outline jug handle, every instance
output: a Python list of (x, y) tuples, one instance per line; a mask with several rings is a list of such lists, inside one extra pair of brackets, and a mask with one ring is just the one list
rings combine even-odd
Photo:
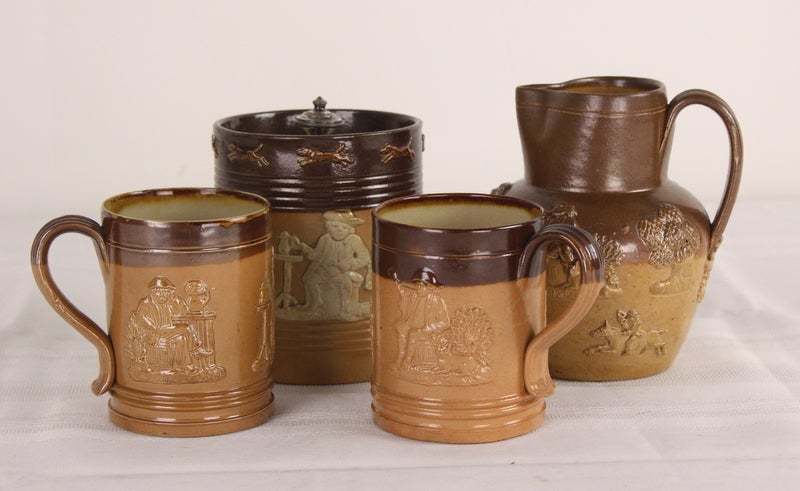
[(546, 397), (553, 394), (555, 387), (549, 372), (548, 349), (579, 323), (590, 309), (604, 284), (604, 264), (600, 249), (593, 237), (587, 232), (574, 226), (563, 224), (552, 224), (546, 226), (531, 239), (526, 245), (520, 261), (517, 274), (518, 279), (529, 276), (535, 279), (533, 287), (545, 288), (544, 273), (546, 266), (546, 259), (545, 255), (548, 245), (555, 241), (563, 242), (570, 246), (577, 255), (581, 273), (581, 280), (574, 300), (568, 309), (557, 319), (544, 326), (536, 326), (541, 321), (535, 317), (531, 319), (536, 335), (526, 348), (524, 360), (524, 378), (527, 391), (536, 397)]
[(62, 234), (72, 232), (87, 236), (93, 240), (104, 278), (108, 277), (108, 259), (104, 234), (99, 224), (88, 218), (76, 215), (69, 215), (52, 220), (43, 226), (34, 239), (31, 251), (31, 261), (33, 273), (36, 283), (45, 298), (58, 314), (63, 318), (96, 347), (99, 356), (100, 370), (97, 378), (92, 384), (92, 393), (99, 395), (106, 392), (115, 381), (115, 369), (113, 349), (109, 336), (93, 321), (70, 302), (56, 285), (50, 271), (48, 259), (50, 247), (54, 239)]
[(714, 111), (723, 121), (728, 133), (730, 144), (730, 155), (728, 176), (723, 196), (711, 225), (708, 259), (712, 260), (722, 241), (722, 236), (729, 219), (738, 191), (741, 179), (743, 158), (743, 145), (740, 127), (735, 115), (726, 102), (716, 95), (708, 91), (700, 89), (691, 89), (676, 95), (669, 104), (666, 110), (666, 119), (664, 136), (661, 145), (661, 155), (663, 156), (672, 134), (675, 121), (678, 114), (681, 110), (690, 105), (699, 104), (707, 107)]

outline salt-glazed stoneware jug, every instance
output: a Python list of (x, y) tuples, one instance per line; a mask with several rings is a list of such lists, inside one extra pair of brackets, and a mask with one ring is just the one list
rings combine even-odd
[(372, 208), (388, 199), (422, 192), (421, 168), (423, 148), (422, 122), (414, 117), (382, 111), (339, 109), (328, 110), (324, 99), (318, 97), (312, 110), (287, 110), (238, 115), (214, 123), (212, 141), (217, 186), (255, 193), (267, 198), (271, 205), (271, 218), (276, 239), (275, 274), (276, 355), (273, 370), (276, 382), (300, 384), (331, 384), (369, 381), (371, 372), (370, 293), (372, 286), (371, 258)]
[[(605, 263), (604, 288), (583, 321), (550, 349), (550, 365), (553, 376), (566, 379), (596, 381), (632, 379), (660, 373), (670, 367), (686, 337), (697, 306), (703, 297), (708, 278), (737, 194), (741, 176), (743, 152), (741, 132), (733, 111), (721, 98), (707, 91), (694, 89), (680, 93), (668, 103), (665, 86), (656, 80), (626, 77), (592, 77), (555, 84), (526, 85), (516, 88), (517, 112), (525, 165), (525, 179), (500, 185), (493, 193), (529, 199), (545, 207), (544, 224), (569, 223), (590, 231), (601, 246)], [(713, 222), (697, 199), (667, 176), (667, 168), (675, 120), (682, 109), (693, 104), (705, 105), (719, 115), (727, 129), (730, 143), (729, 169), (724, 194)], [(553, 246), (549, 252), (547, 283), (549, 316), (564, 310), (576, 292), (576, 258), (567, 247)]]

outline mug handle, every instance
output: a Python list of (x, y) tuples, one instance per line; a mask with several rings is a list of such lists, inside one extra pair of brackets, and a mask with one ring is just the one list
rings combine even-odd
[(544, 270), (546, 266), (545, 253), (548, 245), (553, 241), (561, 241), (570, 246), (577, 255), (581, 273), (581, 279), (576, 296), (570, 307), (557, 319), (544, 326), (538, 326), (539, 318), (535, 316), (531, 319), (536, 336), (527, 346), (524, 358), (524, 378), (526, 387), (529, 393), (538, 397), (546, 397), (553, 394), (555, 387), (549, 372), (548, 359), (548, 349), (580, 322), (592, 306), (604, 283), (604, 265), (600, 249), (593, 237), (587, 232), (574, 226), (563, 224), (552, 224), (546, 226), (526, 244), (519, 265), (517, 274), (518, 278), (529, 276), (536, 280), (531, 288), (546, 288)]
[(72, 232), (87, 236), (93, 240), (104, 278), (108, 277), (108, 258), (103, 231), (98, 223), (86, 217), (75, 215), (68, 215), (53, 220), (44, 225), (33, 241), (31, 252), (31, 261), (33, 273), (36, 283), (46, 300), (55, 311), (96, 347), (99, 356), (100, 370), (98, 377), (92, 384), (92, 393), (99, 395), (108, 391), (115, 379), (115, 369), (113, 349), (109, 336), (93, 321), (70, 302), (56, 285), (51, 274), (48, 261), (49, 250), (54, 239), (62, 234)]
[(699, 104), (710, 108), (721, 118), (727, 129), (730, 145), (729, 169), (724, 194), (711, 226), (708, 260), (713, 261), (714, 255), (722, 242), (722, 236), (730, 216), (738, 191), (742, 175), (743, 147), (742, 136), (739, 124), (734, 113), (724, 100), (711, 92), (700, 89), (691, 89), (676, 95), (669, 104), (666, 111), (665, 131), (660, 150), (662, 158), (668, 157), (664, 153), (669, 147), (677, 114), (688, 105)]

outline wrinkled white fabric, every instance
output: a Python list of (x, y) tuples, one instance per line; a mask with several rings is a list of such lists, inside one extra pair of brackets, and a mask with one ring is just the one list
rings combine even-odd
[[(673, 367), (665, 373), (644, 379), (610, 383), (559, 382), (556, 394), (549, 399), (545, 425), (529, 434), (502, 442), (477, 445), (452, 445), (417, 442), (388, 434), (371, 423), (369, 384), (309, 387), (277, 385), (275, 417), (259, 428), (217, 437), (175, 439), (141, 436), (114, 427), (107, 418), (107, 396), (94, 397), (88, 387), (98, 372), (95, 349), (54, 313), (39, 294), (31, 275), (28, 254), (33, 235), (46, 219), (1, 217), (4, 233), (0, 252), (0, 488), (94, 488), (108, 484), (122, 490), (149, 487), (276, 489), (309, 488), (342, 489), (478, 489), (677, 489), (688, 486), (694, 489), (793, 489), (800, 475), (800, 307), (798, 272), (800, 268), (800, 200), (739, 202), (717, 257), (705, 299), (698, 311), (691, 331)], [(79, 236), (58, 239), (50, 256), (55, 277), (71, 299), (95, 319), (104, 320), (104, 293), (90, 241)]]

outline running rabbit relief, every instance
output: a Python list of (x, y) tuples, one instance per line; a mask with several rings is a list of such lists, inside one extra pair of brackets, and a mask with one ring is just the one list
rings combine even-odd
[[(270, 164), (266, 158), (261, 153), (264, 147), (263, 143), (251, 150), (245, 150), (233, 144), (228, 144), (228, 160), (232, 162), (235, 160), (255, 162), (259, 167), (268, 167)], [(214, 143), (214, 149), (216, 153), (216, 147)]]
[(380, 150), (382, 156), (380, 160), (383, 164), (387, 164), (393, 160), (399, 158), (407, 158), (413, 161), (416, 156), (416, 154), (412, 147), (413, 140), (413, 136), (411, 136), (407, 144), (402, 147), (398, 147), (387, 143), (382, 146)]
[(216, 318), (215, 311), (208, 309), (212, 289), (203, 281), (191, 280), (184, 284), (185, 297), (178, 296), (176, 286), (166, 277), (158, 276), (149, 281), (147, 294), (139, 300), (138, 305), (129, 317), (126, 350), (130, 358), (129, 374), (134, 380), (157, 383), (190, 383), (211, 382), (223, 379), (226, 373), (225, 369), (216, 363), (215, 354), (214, 325)]
[[(294, 320), (336, 320), (355, 322), (369, 317), (369, 301), (362, 301), (362, 292), (372, 289), (371, 256), (362, 238), (356, 234), (356, 228), (365, 222), (349, 210), (344, 209), (325, 212), (322, 216), (326, 232), (319, 236), (314, 244), (308, 244), (285, 231), (280, 233), (275, 260), (283, 265), (283, 286), (275, 301), (276, 315), (279, 319)], [(300, 302), (292, 291), (293, 275), (300, 274), (298, 267), (306, 266), (300, 277), (303, 284), (304, 303)]]
[(342, 167), (346, 167), (355, 163), (355, 159), (352, 154), (348, 153), (347, 145), (343, 142), (340, 142), (336, 149), (329, 151), (325, 151), (304, 147), (299, 148), (296, 152), (298, 165), (302, 167), (312, 164), (323, 162), (330, 162)]
[(428, 385), (466, 386), (487, 383), (493, 378), (489, 349), (493, 342), (494, 334), (488, 314), (482, 307), (459, 307), (451, 314), (445, 301), (441, 294), (443, 287), (432, 272), (425, 271), (415, 277), (413, 284), (406, 284), (396, 281), (396, 286), (401, 299), (399, 317), (392, 325), (396, 334), (398, 352), (395, 369), (400, 376), (411, 381)]

